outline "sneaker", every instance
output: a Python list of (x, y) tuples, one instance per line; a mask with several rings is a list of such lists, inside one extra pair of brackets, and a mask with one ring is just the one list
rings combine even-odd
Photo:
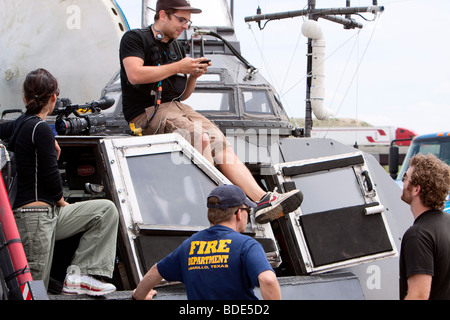
[(286, 214), (286, 215), (295, 210), (300, 206), (303, 200), (303, 195), (301, 191), (297, 190), (293, 190), (283, 194), (281, 194), (275, 191), (267, 193), (257, 204), (257, 208), (255, 208), (255, 218), (256, 222), (262, 224), (270, 222), (281, 217)]
[(72, 275), (67, 274), (65, 279), (63, 288), (62, 293), (67, 295), (78, 294), (85, 294), (93, 296), (101, 296), (113, 292), (117, 289), (114, 285), (100, 281), (88, 275), (80, 275), (76, 274)]

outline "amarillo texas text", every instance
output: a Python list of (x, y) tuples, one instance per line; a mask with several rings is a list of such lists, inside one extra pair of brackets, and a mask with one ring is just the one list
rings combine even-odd
[(223, 240), (205, 241), (192, 241), (190, 249), (188, 263), (188, 270), (202, 269), (217, 268), (228, 268), (228, 261), (229, 255), (227, 254), (230, 250), (229, 246), (232, 240), (230, 239), (221, 239)]

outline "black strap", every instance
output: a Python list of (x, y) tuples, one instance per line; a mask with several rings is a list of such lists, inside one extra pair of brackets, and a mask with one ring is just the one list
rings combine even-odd
[(31, 273), (30, 267), (26, 266), (24, 268), (16, 270), (10, 275), (4, 277), (6, 283), (16, 278), (20, 275), (22, 275), (26, 273)]
[(11, 137), (9, 139), (8, 146), (8, 150), (12, 151), (14, 152), (16, 140), (24, 124), (31, 119), (35, 118), (39, 118), (37, 116), (33, 115), (24, 114), (15, 120), (14, 127)]
[[(3, 277), (6, 283), (16, 278), (20, 275), (27, 273), (31, 273), (31, 271), (28, 265), (23, 268), (16, 270), (11, 274)], [(18, 239), (12, 239), (4, 243), (0, 244), (0, 251), (4, 249), (8, 246), (12, 244), (18, 243), (22, 243), (21, 239), (17, 238)]]
[(11, 240), (4, 243), (1, 243), (0, 246), (0, 251), (7, 247), (9, 245), (17, 243), (21, 243), (22, 242), (21, 239), (11, 239)]

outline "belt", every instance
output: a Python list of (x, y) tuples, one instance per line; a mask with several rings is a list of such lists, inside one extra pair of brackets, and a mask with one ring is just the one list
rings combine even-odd
[(19, 213), (36, 212), (50, 212), (54, 209), (51, 207), (22, 207), (13, 210), (13, 213)]

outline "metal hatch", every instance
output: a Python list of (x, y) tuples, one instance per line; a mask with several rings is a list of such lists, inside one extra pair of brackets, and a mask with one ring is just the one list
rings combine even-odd
[[(129, 223), (135, 229), (151, 229), (156, 230), (169, 228), (174, 230), (191, 231), (197, 231), (209, 226), (204, 211), (207, 195), (216, 185), (231, 183), (225, 178), (190, 146), (186, 141), (176, 134), (170, 134), (147, 137), (142, 137), (107, 140), (103, 141), (114, 180), (122, 211), (128, 213), (130, 219)], [(177, 213), (168, 217), (168, 211)], [(190, 213), (190, 217), (185, 215), (189, 212), (197, 211), (199, 213)], [(158, 214), (155, 214), (154, 209), (158, 210)]]
[[(101, 140), (107, 165), (113, 185), (115, 201), (118, 205), (121, 217), (122, 229), (126, 234), (129, 253), (136, 266), (140, 277), (154, 264), (171, 252), (186, 239), (194, 233), (210, 226), (207, 216), (206, 202), (208, 194), (216, 185), (229, 184), (231, 183), (178, 133), (162, 135), (108, 139)], [(252, 218), (251, 224), (247, 226), (246, 234), (254, 237), (264, 246), (269, 262), (276, 267), (280, 264), (279, 254), (270, 225), (257, 225)]]
[(312, 159), (282, 163), (271, 166), (270, 170), (276, 183), (287, 191), (296, 188), (302, 190), (304, 197), (301, 207), (284, 219), (280, 219), (272, 224), (275, 233), (281, 233), (284, 237), (294, 240), (285, 248), (289, 253), (289, 261), (296, 274), (309, 274), (320, 273), (396, 255), (397, 251), (384, 214), (384, 207), (378, 196), (376, 187), (372, 182), (370, 173), (362, 153), (356, 152)]

